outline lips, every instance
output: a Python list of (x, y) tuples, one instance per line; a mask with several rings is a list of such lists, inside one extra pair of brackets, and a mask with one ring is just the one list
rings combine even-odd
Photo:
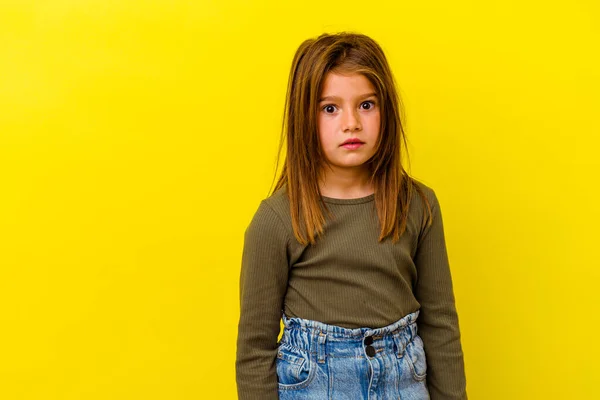
[(341, 146), (342, 146), (350, 144), (363, 144), (365, 143), (360, 140), (355, 138), (350, 138), (352, 139), (348, 139), (341, 144)]

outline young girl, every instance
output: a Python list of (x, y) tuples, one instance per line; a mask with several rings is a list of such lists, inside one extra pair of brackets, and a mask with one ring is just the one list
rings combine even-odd
[[(409, 176), (401, 164), (401, 143), (406, 143), (400, 116), (400, 103), (390, 67), (379, 44), (362, 34), (340, 33), (303, 41), (295, 54), (289, 80), (284, 118), (287, 143), (286, 161), (274, 192), (261, 202), (245, 233), (240, 282), (240, 316), (238, 328), (236, 371), (239, 400), (302, 399), (431, 399), (436, 400), (467, 399), (462, 346), (445, 241), (440, 205), (433, 189)], [(284, 328), (281, 340), (277, 342), (282, 319)]]

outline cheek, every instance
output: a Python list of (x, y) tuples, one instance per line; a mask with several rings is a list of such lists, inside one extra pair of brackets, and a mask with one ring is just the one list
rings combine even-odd
[(320, 137), (321, 147), (322, 149), (325, 154), (329, 154), (332, 152), (333, 142), (329, 136), (325, 135)]
[(370, 131), (376, 134), (378, 134), (378, 133), (380, 129), (381, 120), (379, 114), (376, 115), (372, 117), (374, 118), (370, 118), (368, 122)]
[(324, 120), (320, 120), (318, 124), (318, 131), (320, 140), (323, 147), (327, 148), (331, 146), (331, 144), (334, 140), (332, 132), (336, 131), (332, 128), (332, 123)]
[(373, 125), (379, 127), (380, 125), (381, 117), (379, 112), (378, 112), (373, 116), (372, 121)]

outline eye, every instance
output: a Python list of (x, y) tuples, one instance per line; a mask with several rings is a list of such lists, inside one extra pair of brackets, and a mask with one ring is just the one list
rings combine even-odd
[(322, 107), (322, 110), (326, 112), (327, 113), (331, 114), (334, 110), (332, 110), (336, 107), (332, 104), (329, 104)]
[[(362, 103), (361, 106), (367, 104), (369, 104), (369, 107), (367, 107), (366, 110), (368, 110), (375, 106), (375, 102), (371, 101), (366, 101)], [(366, 108), (364, 108), (362, 108), (364, 109)]]

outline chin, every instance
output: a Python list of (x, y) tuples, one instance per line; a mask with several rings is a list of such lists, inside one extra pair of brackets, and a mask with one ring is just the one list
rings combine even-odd
[(337, 167), (342, 168), (354, 168), (363, 166), (366, 162), (367, 160), (365, 159), (364, 161), (349, 163), (339, 163), (335, 164)]

